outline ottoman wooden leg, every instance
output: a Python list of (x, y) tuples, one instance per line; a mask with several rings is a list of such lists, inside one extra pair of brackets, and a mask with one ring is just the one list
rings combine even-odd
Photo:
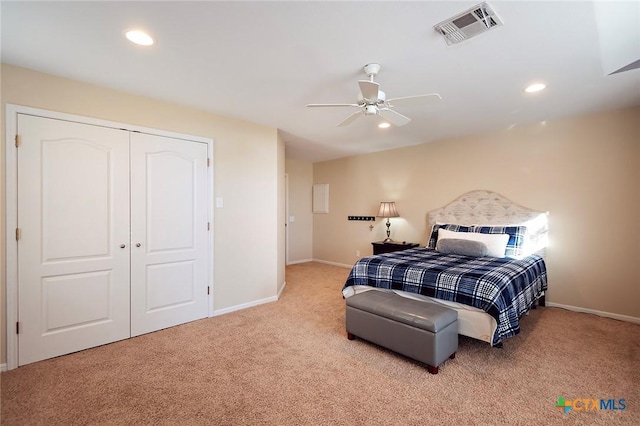
[(427, 365), (427, 369), (430, 374), (438, 374), (439, 367), (438, 369), (438, 367), (430, 366), (432, 365)]
[(347, 332), (347, 336), (348, 340), (353, 340), (357, 337), (355, 335), (349, 332)]
[(450, 359), (455, 359), (456, 353), (454, 352), (450, 357)]

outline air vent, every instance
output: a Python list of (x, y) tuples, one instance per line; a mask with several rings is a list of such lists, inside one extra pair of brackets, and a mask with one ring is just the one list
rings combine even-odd
[(496, 27), (503, 25), (502, 21), (496, 14), (488, 3), (483, 2), (463, 12), (434, 26), (434, 27), (445, 39), (448, 45), (455, 44), (463, 41)]

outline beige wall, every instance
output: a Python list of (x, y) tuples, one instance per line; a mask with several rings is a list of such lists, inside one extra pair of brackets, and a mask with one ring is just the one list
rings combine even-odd
[(312, 193), (313, 179), (313, 164), (309, 161), (287, 158), (285, 169), (288, 176), (288, 215), (294, 217), (295, 221), (288, 224), (289, 239), (288, 242), (288, 263), (294, 263), (304, 261), (312, 260), (313, 235)]
[(346, 215), (375, 215), (380, 201), (396, 201), (401, 218), (392, 219), (392, 237), (398, 241), (426, 242), (426, 213), (451, 201), (462, 193), (476, 189), (486, 189), (498, 192), (522, 205), (550, 213), (550, 242), (547, 259), (549, 278), (548, 302), (640, 318), (640, 132), (640, 107), (596, 115), (556, 120), (490, 134), (472, 136), (314, 164), (313, 183), (328, 183), (330, 187), (330, 214), (314, 216), (314, 258), (344, 264), (353, 264), (357, 249), (364, 255), (371, 254), (370, 242), (383, 239), (385, 228), (382, 220), (376, 220), (374, 231), (369, 231), (367, 222), (347, 222)]
[[(223, 197), (224, 207), (214, 209), (214, 308), (219, 310), (274, 297), (277, 291), (279, 274), (284, 276), (283, 267), (276, 264), (285, 258), (279, 243), (277, 224), (279, 211), (279, 185), (283, 184), (284, 166), (284, 146), (278, 138), (276, 129), (219, 116), (199, 110), (103, 88), (3, 64), (1, 85), (2, 119), (4, 124), (7, 103), (44, 109), (210, 138), (214, 139), (214, 163), (215, 197)], [(2, 265), (2, 314), (0, 326), (2, 333), (2, 363), (6, 360), (6, 330), (4, 322), (4, 303), (6, 299), (5, 254), (5, 213), (3, 184), (0, 208), (2, 219), (0, 241)], [(4, 177), (4, 125), (0, 155), (0, 176)]]

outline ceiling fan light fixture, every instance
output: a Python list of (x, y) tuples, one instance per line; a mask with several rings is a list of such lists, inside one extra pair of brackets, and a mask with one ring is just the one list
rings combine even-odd
[(534, 83), (525, 88), (524, 91), (527, 93), (535, 93), (544, 90), (546, 87), (546, 85), (542, 83)]
[(386, 122), (381, 122), (383, 123), (378, 124), (378, 127), (382, 129), (385, 129), (390, 127), (391, 126), (390, 123)]
[(366, 115), (373, 115), (377, 114), (378, 110), (378, 107), (375, 105), (366, 105), (365, 114)]
[(306, 107), (357, 107), (359, 110), (348, 116), (336, 126), (340, 127), (345, 126), (351, 123), (356, 119), (362, 116), (366, 116), (379, 115), (386, 123), (378, 126), (381, 128), (385, 128), (391, 125), (398, 127), (403, 126), (409, 123), (412, 119), (392, 110), (398, 106), (407, 106), (440, 101), (441, 97), (436, 93), (420, 95), (408, 96), (398, 98), (386, 99), (386, 95), (384, 91), (380, 90), (380, 84), (374, 81), (374, 76), (380, 71), (380, 65), (376, 63), (369, 63), (363, 68), (370, 80), (358, 80), (360, 92), (357, 103), (349, 104), (345, 103), (323, 104), (307, 104)]
[(148, 46), (154, 44), (153, 38), (143, 31), (139, 30), (132, 30), (125, 34), (126, 38), (132, 42), (139, 45)]

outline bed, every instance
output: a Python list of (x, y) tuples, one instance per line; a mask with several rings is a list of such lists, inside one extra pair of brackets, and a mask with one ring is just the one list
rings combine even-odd
[[(525, 208), (494, 192), (481, 190), (466, 193), (447, 205), (427, 214), (427, 244), (423, 247), (362, 258), (355, 263), (343, 288), (343, 295), (347, 297), (363, 291), (392, 291), (402, 296), (417, 299), (427, 299), (454, 309), (458, 312), (459, 333), (501, 347), (504, 340), (519, 333), (521, 317), (538, 303), (543, 304), (547, 283), (546, 266), (544, 260), (547, 237), (547, 213)], [(445, 250), (445, 243), (459, 243), (461, 239), (488, 241), (478, 246), (474, 242), (466, 243), (474, 247), (471, 253)], [(486, 248), (498, 240), (506, 242), (504, 246), (498, 245), (497, 251), (504, 250), (504, 258), (486, 254)], [(480, 246), (484, 246), (480, 254), (473, 251)]]

